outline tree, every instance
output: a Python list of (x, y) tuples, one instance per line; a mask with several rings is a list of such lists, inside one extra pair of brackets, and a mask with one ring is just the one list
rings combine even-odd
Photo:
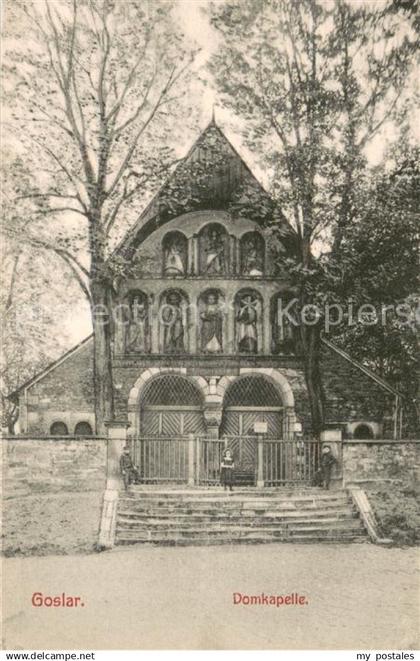
[(334, 259), (338, 253), (347, 229), (359, 213), (361, 197), (366, 189), (366, 148), (386, 122), (391, 122), (407, 109), (408, 99), (407, 90), (414, 49), (411, 27), (396, 11), (388, 11), (387, 6), (357, 6), (338, 0), (333, 4), (309, 0), (246, 0), (239, 2), (216, 3), (211, 9), (211, 21), (224, 40), (209, 66), (226, 106), (244, 119), (243, 137), (250, 149), (259, 154), (263, 167), (272, 172), (272, 193), (279, 210), (266, 220), (280, 242), (286, 230), (278, 218), (286, 217), (294, 233), (296, 250), (288, 266), (299, 292), (296, 312), (300, 321), (306, 309), (306, 323), (299, 323), (299, 339), (304, 358), (306, 380), (311, 406), (312, 424), (316, 434), (322, 429), (324, 413), (320, 357), (320, 340), (323, 323), (322, 313), (309, 313), (313, 304), (321, 311), (329, 300), (336, 301), (337, 272)]
[(338, 261), (347, 265), (339, 294), (344, 302), (351, 299), (360, 311), (365, 311), (366, 320), (355, 318), (353, 322), (338, 325), (335, 329), (335, 340), (356, 358), (372, 369), (404, 395), (407, 415), (406, 429), (410, 427), (414, 431), (420, 419), (413, 404), (417, 395), (419, 362), (418, 357), (416, 317), (419, 303), (418, 294), (420, 278), (418, 262), (420, 182), (419, 149), (399, 146), (398, 152), (392, 159), (392, 166), (385, 171), (381, 167), (368, 189), (363, 213), (346, 231), (337, 257)]
[(33, 187), (32, 180), (20, 158), (9, 158), (5, 152), (4, 159), (7, 163), (2, 172), (2, 220), (7, 231), (2, 244), (1, 275), (3, 284), (0, 294), (0, 311), (2, 344), (0, 360), (0, 389), (2, 408), (2, 425), (13, 434), (18, 415), (17, 401), (8, 397), (15, 389), (63, 352), (67, 338), (58, 324), (57, 313), (61, 306), (64, 313), (69, 312), (79, 296), (79, 291), (71, 268), (64, 269), (60, 280), (55, 277), (61, 261), (66, 255), (64, 249), (56, 247), (59, 252), (53, 253), (34, 237), (33, 242), (21, 241), (22, 235), (29, 236), (31, 232), (31, 225), (36, 223), (30, 204), (22, 205), (17, 209), (15, 204), (16, 186), (23, 186), (28, 193)]
[[(60, 254), (83, 282), (90, 300), (94, 337), (94, 373), (97, 431), (102, 430), (104, 420), (113, 418), (113, 400), (111, 346), (112, 333), (111, 314), (113, 273), (108, 260), (113, 239), (136, 212), (137, 204), (171, 165), (173, 156), (165, 141), (179, 111), (180, 86), (183, 82), (194, 54), (186, 51), (174, 28), (169, 4), (156, 0), (152, 3), (133, 2), (127, 3), (104, 0), (62, 0), (58, 2), (32, 3), (18, 2), (9, 5), (6, 40), (9, 106), (13, 106), (9, 123), (23, 146), (29, 170), (39, 173), (36, 192), (23, 192), (21, 196), (38, 202), (37, 212), (44, 222), (40, 223), (38, 240), (46, 246), (51, 243), (50, 237), (66, 225), (60, 246), (67, 252)], [(87, 268), (74, 260), (74, 238), (78, 245), (84, 235), (90, 262)]]

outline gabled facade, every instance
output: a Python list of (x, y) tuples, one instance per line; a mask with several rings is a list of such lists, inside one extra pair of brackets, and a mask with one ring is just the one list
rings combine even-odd
[[(260, 209), (252, 211), (253, 194), (269, 206), (269, 198), (219, 128), (212, 123), (121, 243), (112, 258), (126, 264), (115, 286), (113, 368), (116, 418), (130, 421), (130, 433), (135, 436), (172, 437), (199, 434), (210, 437), (233, 436), (251, 437), (262, 430), (267, 437), (291, 439), (311, 433), (309, 407), (301, 356), (296, 353), (292, 330), (280, 313), (281, 309), (294, 293), (281, 262), (293, 248), (293, 234), (284, 219), (284, 246), (274, 252)], [(78, 421), (93, 423), (92, 344), (88, 340), (80, 351), (74, 352), (20, 390), (20, 426), (23, 433), (48, 433), (61, 416), (72, 434)], [(371, 436), (382, 436), (391, 420), (393, 395), (330, 346), (324, 345), (328, 424), (341, 426), (348, 435), (355, 434), (360, 423)], [(210, 149), (217, 153), (218, 164), (209, 176), (202, 177), (203, 166)]]

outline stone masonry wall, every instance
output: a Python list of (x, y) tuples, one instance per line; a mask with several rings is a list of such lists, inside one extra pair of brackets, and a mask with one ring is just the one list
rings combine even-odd
[(105, 482), (107, 444), (105, 439), (90, 438), (89, 440), (65, 438), (44, 439), (8, 437), (2, 439), (3, 499), (2, 551), (4, 555), (34, 555), (67, 554), (92, 552), (96, 548)]
[(3, 486), (5, 498), (40, 492), (46, 493), (102, 491), (105, 485), (106, 465), (106, 439), (92, 438), (88, 439), (60, 438), (39, 439), (33, 438), (9, 437), (2, 439), (3, 453)]
[(323, 382), (326, 401), (326, 407), (325, 416), (327, 424), (342, 423), (351, 421), (372, 422), (385, 420), (385, 427), (387, 427), (387, 419), (391, 418), (393, 395), (389, 394), (378, 384), (354, 365), (326, 346), (322, 353)]
[[(26, 407), (23, 395), (20, 402), (21, 414), (21, 432), (25, 433), (40, 434), (48, 433), (52, 423), (56, 421), (63, 421), (67, 426), (69, 434), (73, 434), (77, 422), (88, 421), (94, 431), (94, 417), (93, 364), (93, 340), (87, 340), (84, 345), (71, 354), (60, 364), (55, 367), (38, 381), (28, 388)], [(27, 406), (27, 417), (24, 410)]]
[[(69, 434), (73, 434), (77, 422), (86, 421), (94, 428), (92, 341), (87, 341), (84, 345), (30, 387), (27, 392), (27, 404), (21, 395), (21, 432), (32, 434), (47, 434), (53, 421), (63, 421), (67, 426)], [(115, 409), (117, 418), (126, 419), (129, 392), (144, 369), (153, 366), (186, 367), (188, 374), (198, 374), (206, 377), (211, 375), (238, 374), (241, 366), (264, 367), (274, 367), (289, 377), (290, 368), (300, 374), (299, 383), (290, 383), (295, 395), (296, 414), (303, 427), (304, 435), (310, 434), (310, 408), (303, 376), (303, 366), (299, 358), (293, 356), (275, 357), (264, 356), (247, 359), (239, 356), (223, 357), (223, 364), (216, 358), (184, 356), (182, 358), (173, 356), (125, 358), (114, 360)], [(355, 366), (327, 347), (323, 351), (322, 357), (326, 403), (326, 423), (331, 426), (352, 422), (369, 422), (379, 424), (379, 436), (391, 429), (390, 418), (393, 397)], [(344, 429), (344, 437), (352, 437), (348, 429)], [(386, 422), (381, 429), (383, 418)]]
[(418, 482), (420, 467), (420, 441), (389, 441), (379, 440), (361, 441), (353, 440), (342, 443), (343, 479), (345, 484), (378, 484), (383, 483), (408, 484)]

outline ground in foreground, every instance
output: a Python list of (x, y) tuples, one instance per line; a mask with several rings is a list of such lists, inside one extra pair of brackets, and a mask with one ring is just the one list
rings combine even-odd
[[(418, 549), (381, 548), (367, 543), (354, 545), (274, 545), (245, 547), (177, 548), (147, 547), (123, 548), (97, 555), (9, 558), (4, 560), (4, 649), (299, 649), (415, 649), (418, 617)], [(287, 595), (294, 592), (306, 596), (309, 604), (301, 606), (233, 605), (234, 592), (254, 595), (262, 593)], [(33, 592), (55, 595), (63, 593), (83, 597), (84, 608), (52, 608), (31, 606)]]

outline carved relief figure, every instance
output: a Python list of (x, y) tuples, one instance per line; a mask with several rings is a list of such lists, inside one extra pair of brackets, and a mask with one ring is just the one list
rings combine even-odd
[(238, 349), (240, 353), (257, 353), (258, 349), (258, 331), (259, 309), (259, 302), (258, 298), (249, 294), (243, 294), (239, 300), (239, 308), (237, 314), (237, 327)]
[(185, 353), (184, 329), (182, 305), (181, 295), (176, 292), (172, 292), (167, 296), (165, 305), (162, 310), (161, 318), (164, 326), (163, 335), (163, 349), (165, 353)]
[(264, 252), (264, 244), (262, 238), (256, 233), (245, 235), (242, 245), (242, 270), (243, 274), (253, 276), (263, 276)]
[(200, 313), (201, 325), (201, 348), (203, 352), (210, 353), (220, 353), (223, 348), (223, 313), (220, 307), (217, 294), (212, 292), (207, 295), (206, 306), (204, 310)]
[(224, 238), (218, 229), (211, 229), (210, 233), (208, 234), (205, 249), (206, 254), (205, 267), (205, 272), (210, 275), (219, 275), (225, 273), (225, 251)]
[(166, 239), (164, 245), (164, 274), (174, 276), (184, 275), (185, 273), (186, 250), (185, 239), (181, 234), (170, 234)]
[(148, 340), (148, 308), (146, 296), (139, 293), (133, 297), (130, 307), (130, 315), (126, 338), (126, 350), (145, 353), (149, 351)]

